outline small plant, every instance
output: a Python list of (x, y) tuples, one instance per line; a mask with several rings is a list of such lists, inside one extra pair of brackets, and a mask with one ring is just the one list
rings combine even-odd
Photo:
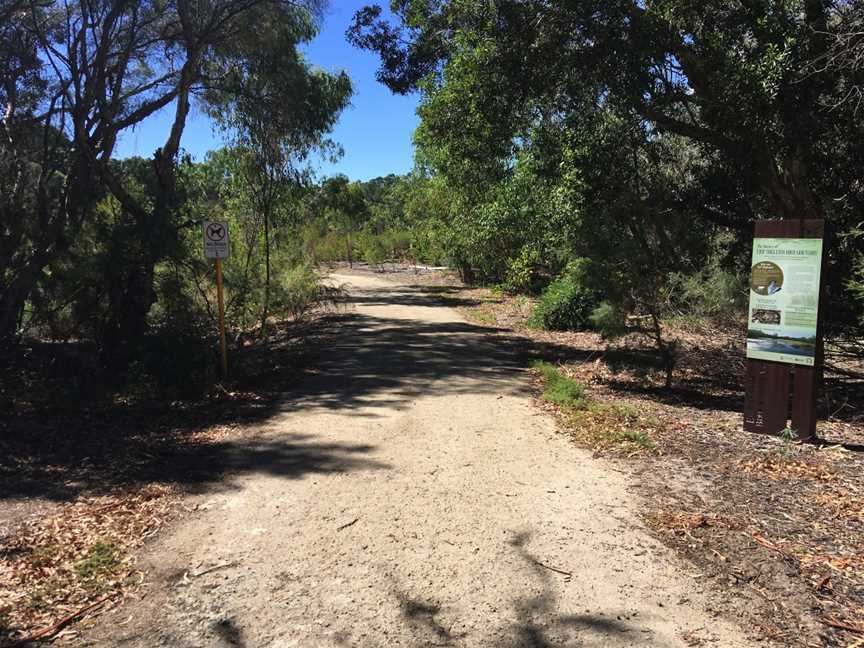
[(796, 431), (787, 426), (780, 432), (781, 445), (778, 453), (785, 458), (792, 457), (794, 444), (797, 438)]
[(656, 447), (654, 443), (646, 432), (633, 430), (619, 431), (616, 435), (621, 439), (627, 441), (644, 449), (653, 451)]
[(586, 407), (584, 387), (581, 383), (567, 377), (556, 367), (546, 362), (539, 361), (532, 365), (534, 369), (545, 378), (545, 388), (543, 394), (543, 399), (560, 407), (579, 409)]
[(75, 572), (82, 580), (89, 581), (94, 580), (104, 575), (109, 574), (114, 571), (120, 562), (117, 550), (115, 546), (109, 543), (98, 541), (91, 547), (86, 556), (75, 565)]
[(612, 404), (592, 402), (584, 410), (573, 412), (570, 421), (572, 435), (591, 448), (615, 451), (634, 451), (655, 454), (659, 451), (650, 433), (660, 425), (658, 421), (652, 421), (641, 415), (637, 409), (630, 405), (621, 403)]

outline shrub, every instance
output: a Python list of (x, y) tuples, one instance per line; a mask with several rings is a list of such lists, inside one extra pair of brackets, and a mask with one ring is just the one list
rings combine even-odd
[(321, 306), (332, 305), (341, 294), (341, 290), (323, 284), (317, 272), (309, 265), (302, 264), (285, 269), (279, 276), (273, 287), (272, 304), (272, 312), (281, 316), (285, 319), (302, 320), (314, 309)]
[(669, 295), (668, 301), (673, 308), (673, 312), (686, 320), (697, 322), (701, 320), (733, 324), (738, 322), (746, 310), (748, 293), (745, 277), (726, 270), (720, 264), (719, 257), (715, 256), (710, 258), (700, 271), (692, 274), (676, 273), (671, 275), (666, 289)]
[(404, 260), (411, 256), (412, 239), (412, 232), (408, 230), (391, 230), (383, 235), (385, 239), (385, 243), (392, 258)]
[(584, 259), (570, 264), (564, 274), (548, 286), (539, 299), (529, 322), (530, 326), (541, 329), (558, 331), (567, 330), (584, 330), (592, 327), (591, 316), (600, 303), (597, 291), (587, 285), (586, 279), (588, 264)]
[(556, 367), (548, 363), (540, 361), (534, 364), (533, 368), (544, 377), (545, 385), (543, 396), (544, 400), (559, 406), (575, 409), (585, 408), (584, 391), (584, 386), (580, 383), (567, 377)]
[(532, 247), (524, 247), (517, 257), (508, 261), (504, 281), (501, 286), (505, 291), (513, 293), (534, 292), (537, 280), (536, 268), (540, 261), (540, 252)]
[(140, 366), (146, 376), (153, 380), (157, 389), (166, 394), (177, 395), (181, 397), (195, 397), (205, 392), (214, 379), (218, 361), (218, 345), (215, 335), (215, 326), (212, 332), (196, 329), (179, 328), (166, 323), (153, 330), (146, 336)]
[(92, 580), (106, 575), (112, 572), (119, 566), (120, 562), (118, 555), (119, 553), (114, 545), (101, 541), (97, 541), (90, 549), (85, 557), (75, 564), (75, 571), (79, 578), (83, 580)]
[(390, 250), (383, 236), (368, 232), (364, 232), (357, 238), (356, 245), (363, 260), (371, 266), (382, 266), (388, 259)]

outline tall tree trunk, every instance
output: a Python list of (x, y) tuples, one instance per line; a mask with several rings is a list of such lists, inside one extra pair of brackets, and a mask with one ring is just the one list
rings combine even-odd
[(4, 286), (0, 298), (0, 344), (7, 344), (14, 343), (19, 334), (18, 327), (22, 311), (29, 297), (36, 286), (38, 279), (46, 265), (55, 257), (51, 254), (42, 250), (31, 257), (27, 264), (8, 285)]
[(271, 207), (267, 206), (264, 211), (264, 240), (265, 262), (265, 276), (264, 299), (261, 320), (261, 334), (262, 339), (266, 334), (266, 330), (267, 318), (269, 314), (270, 288), (271, 278), (270, 243), (269, 223), (270, 219), (269, 211)]
[(20, 314), (23, 309), (25, 301), (23, 296), (24, 292), (17, 285), (13, 284), (4, 290), (0, 298), (0, 346), (4, 345), (11, 344), (16, 340), (18, 333), (17, 327), (20, 318)]

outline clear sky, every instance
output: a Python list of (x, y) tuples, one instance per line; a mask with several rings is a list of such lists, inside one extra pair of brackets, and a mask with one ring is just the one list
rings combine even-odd
[[(418, 100), (416, 95), (404, 97), (394, 95), (374, 78), (378, 63), (377, 55), (354, 48), (345, 40), (345, 32), (355, 11), (371, 0), (331, 0), (321, 32), (313, 42), (303, 48), (310, 63), (330, 71), (347, 71), (355, 89), (350, 106), (344, 111), (331, 137), (343, 147), (345, 155), (335, 164), (321, 162), (317, 164), (319, 175), (344, 174), (353, 180), (366, 180), (391, 173), (403, 174), (413, 167), (412, 133), (419, 122), (415, 112)], [(117, 157), (148, 156), (164, 141), (170, 127), (171, 111), (167, 108), (126, 133), (117, 150)], [(182, 147), (197, 159), (203, 158), (207, 151), (222, 145), (219, 136), (213, 133), (209, 119), (198, 111), (192, 111), (183, 134)], [(386, 5), (386, 1), (377, 0), (379, 4)]]

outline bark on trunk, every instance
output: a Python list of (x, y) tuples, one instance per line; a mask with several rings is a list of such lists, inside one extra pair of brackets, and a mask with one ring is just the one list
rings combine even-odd
[(266, 334), (266, 328), (267, 318), (269, 314), (270, 287), (271, 279), (270, 243), (269, 222), (268, 208), (265, 212), (264, 217), (264, 240), (265, 262), (265, 283), (264, 300), (261, 321), (261, 337), (263, 338)]

